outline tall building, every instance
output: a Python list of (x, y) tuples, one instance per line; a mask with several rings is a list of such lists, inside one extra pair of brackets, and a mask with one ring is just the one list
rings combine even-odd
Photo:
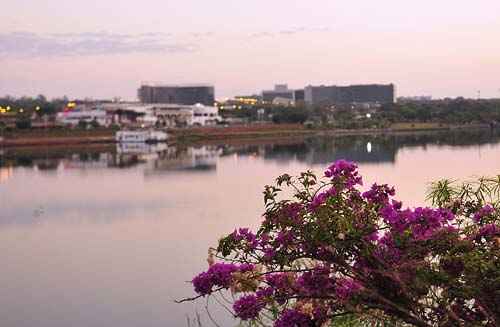
[(379, 84), (372, 84), (368, 85), (335, 86), (307, 86), (304, 90), (304, 98), (306, 103), (310, 105), (327, 104), (339, 104), (362, 103), (393, 103), (395, 100), (395, 88), (394, 84), (383, 85)]
[(168, 85), (144, 84), (138, 89), (138, 97), (141, 103), (162, 103), (166, 104), (171, 103), (186, 105), (193, 105), (199, 103), (209, 106), (213, 106), (215, 99), (213, 86), (205, 85)]
[(297, 101), (304, 101), (304, 89), (293, 90), (295, 89), (289, 89), (287, 84), (276, 84), (273, 90), (266, 90), (262, 91), (262, 100), (269, 103), (273, 103), (275, 99), (284, 100), (289, 100), (293, 103), (297, 103)]
[(287, 84), (276, 84), (273, 90), (266, 90), (262, 91), (262, 100), (265, 102), (271, 103), (277, 98), (292, 100), (294, 99), (294, 91), (290, 89), (289, 89)]

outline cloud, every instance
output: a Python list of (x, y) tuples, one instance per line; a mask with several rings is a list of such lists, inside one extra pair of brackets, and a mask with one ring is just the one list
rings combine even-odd
[(184, 43), (176, 42), (169, 33), (122, 34), (103, 32), (73, 33), (41, 34), (26, 32), (12, 32), (10, 33), (0, 33), (0, 57), (31, 58), (50, 57), (86, 56), (97, 55), (111, 55), (135, 53), (186, 53), (198, 50), (198, 45), (191, 43)]
[(291, 36), (303, 33), (316, 33), (329, 32), (332, 30), (328, 27), (293, 27), (295, 28), (291, 28), (278, 31), (270, 32), (258, 32), (252, 33), (248, 35), (250, 38), (264, 38), (268, 37), (287, 36)]

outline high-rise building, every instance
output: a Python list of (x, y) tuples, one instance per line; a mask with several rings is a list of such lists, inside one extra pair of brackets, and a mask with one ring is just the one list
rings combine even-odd
[(262, 100), (265, 102), (272, 103), (276, 98), (287, 99), (293, 101), (294, 97), (294, 91), (290, 89), (289, 89), (287, 84), (276, 84), (273, 90), (266, 90), (262, 91)]
[(290, 100), (290, 102), (295, 103), (304, 101), (304, 89), (299, 89), (295, 90), (293, 89), (289, 89), (287, 84), (276, 84), (273, 90), (266, 90), (262, 91), (262, 99), (264, 102), (273, 103), (275, 99), (282, 100), (280, 101), (286, 100)]
[(339, 104), (362, 103), (377, 103), (381, 104), (386, 103), (393, 103), (395, 100), (395, 88), (394, 84), (383, 85), (379, 84), (371, 84), (369, 85), (334, 86), (307, 86), (304, 90), (304, 94), (305, 102), (310, 105), (327, 104)]
[(171, 103), (186, 105), (193, 105), (199, 103), (209, 106), (213, 106), (215, 99), (213, 86), (205, 85), (168, 85), (148, 84), (144, 83), (138, 90), (138, 97), (141, 103), (162, 103), (166, 104)]

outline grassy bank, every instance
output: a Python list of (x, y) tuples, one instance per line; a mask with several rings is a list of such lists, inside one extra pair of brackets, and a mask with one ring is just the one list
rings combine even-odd
[[(454, 125), (435, 123), (396, 123), (385, 129), (340, 129), (321, 127), (307, 128), (301, 124), (275, 124), (247, 125), (224, 127), (191, 128), (169, 129), (170, 142), (186, 144), (208, 141), (229, 141), (277, 138), (288, 138), (312, 135), (361, 135), (372, 134), (443, 130), (489, 128), (485, 125)], [(27, 146), (50, 145), (59, 146), (63, 145), (96, 144), (114, 143), (114, 135), (117, 130), (102, 128), (86, 130), (78, 129), (62, 129), (16, 130), (0, 133), (0, 145), (5, 147), (14, 146), (18, 147)]]

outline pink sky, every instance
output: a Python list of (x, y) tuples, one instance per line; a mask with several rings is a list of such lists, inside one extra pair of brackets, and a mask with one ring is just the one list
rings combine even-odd
[(396, 83), (398, 95), (432, 95), (436, 97), (457, 96), (476, 97), (479, 89), (483, 97), (500, 97), (500, 0), (455, 1), (447, 0), (436, 1), (424, 0), (417, 2), (387, 0), (373, 1), (308, 1), (254, 0), (245, 2), (230, 0), (205, 1), (142, 0), (75, 1), (53, 0), (18, 0), (3, 4), (0, 14), (0, 95), (36, 95), (107, 98), (117, 96), (133, 100), (140, 81), (159, 81), (167, 83), (210, 83), (215, 85), (217, 98), (257, 92), (278, 83), (286, 83), (295, 88), (310, 84)]

